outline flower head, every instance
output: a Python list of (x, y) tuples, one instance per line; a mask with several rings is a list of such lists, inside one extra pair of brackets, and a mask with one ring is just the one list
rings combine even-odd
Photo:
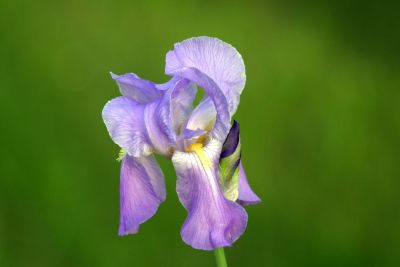
[[(197, 249), (212, 250), (218, 247), (229, 246), (244, 233), (247, 222), (247, 214), (242, 205), (258, 203), (260, 200), (249, 187), (241, 161), (241, 148), (239, 134), (239, 124), (235, 121), (231, 127), (231, 119), (238, 106), (241, 93), (245, 84), (245, 68), (242, 58), (234, 47), (216, 38), (204, 37), (195, 37), (176, 44), (173, 50), (167, 53), (165, 73), (173, 77), (167, 83), (158, 84), (139, 78), (136, 74), (112, 75), (119, 87), (122, 95), (110, 101), (105, 105), (102, 115), (112, 140), (122, 148), (122, 161), (120, 183), (120, 221), (119, 234), (124, 235), (138, 232), (140, 224), (151, 218), (165, 199), (164, 177), (152, 153), (161, 154), (171, 159), (177, 174), (176, 190), (180, 201), (187, 211), (188, 215), (181, 230), (182, 239), (188, 244)], [(206, 95), (196, 107), (192, 107), (197, 91), (197, 86), (203, 87)]]

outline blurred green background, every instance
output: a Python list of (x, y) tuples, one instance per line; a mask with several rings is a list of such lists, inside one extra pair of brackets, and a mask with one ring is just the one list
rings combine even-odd
[(397, 6), (375, 1), (225, 1), (80, 1), (12, 1), (0, 0), (0, 111), (1, 115), (0, 184), (0, 266), (214, 266), (213, 253), (193, 250), (181, 241), (179, 231), (186, 215), (175, 193), (175, 175), (171, 164), (166, 159), (160, 159), (167, 181), (168, 198), (155, 216), (142, 226), (138, 235), (121, 238), (117, 236), (119, 213), (119, 164), (115, 161), (119, 149), (110, 139), (101, 118), (102, 105), (120, 93), (107, 72), (123, 73), (132, 72), (161, 84), (169, 78), (164, 75), (164, 57), (174, 43), (189, 37), (203, 35), (215, 36), (235, 46), (243, 56), (247, 70), (247, 83), (236, 118), (241, 125), (244, 163), (251, 186), (263, 200), (262, 204), (248, 207), (249, 221), (246, 233), (226, 252), (230, 266), (400, 266), (400, 73), (399, 69), (400, 27)]

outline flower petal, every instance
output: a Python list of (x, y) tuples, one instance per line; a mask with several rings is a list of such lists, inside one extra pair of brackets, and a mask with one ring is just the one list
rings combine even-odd
[(240, 163), (239, 176), (239, 195), (237, 201), (239, 203), (242, 205), (248, 205), (257, 204), (261, 202), (261, 199), (253, 192), (248, 183), (244, 169), (242, 163)]
[(190, 146), (198, 141), (200, 137), (206, 134), (206, 132), (200, 129), (194, 130), (188, 129), (184, 129), (180, 135), (177, 140), (177, 149), (179, 149), (181, 151), (186, 151)]
[(183, 78), (179, 83), (175, 85), (171, 95), (171, 99), (170, 112), (171, 112), (170, 117), (171, 126), (177, 135), (178, 135), (183, 131), (192, 110), (192, 104), (197, 92), (197, 88), (194, 84), (187, 80)]
[(142, 79), (135, 74), (129, 73), (122, 75), (118, 75), (111, 73), (112, 78), (116, 81), (120, 89), (121, 94), (134, 100), (140, 103), (148, 103), (153, 101), (161, 97), (161, 92), (156, 87), (157, 85), (150, 81)]
[(230, 115), (234, 114), (239, 103), (240, 95), (244, 87), (246, 79), (244, 63), (241, 56), (236, 49), (229, 44), (222, 41), (216, 38), (204, 37), (196, 37), (188, 39), (176, 44), (173, 51), (168, 52), (166, 59), (166, 73), (174, 75), (179, 70), (185, 68), (194, 68), (205, 74), (213, 80), (223, 92), (228, 102)]
[(147, 134), (146, 127), (144, 121), (144, 105), (141, 105), (127, 97), (117, 97), (106, 104), (102, 112), (102, 116), (112, 140), (122, 148), (130, 155), (138, 157), (142, 155), (150, 155), (152, 146)]
[(218, 164), (219, 156), (221, 151), (222, 143), (215, 139), (211, 139), (204, 148), (199, 148), (191, 152), (184, 152), (176, 151), (173, 155), (172, 160), (178, 177), (177, 184), (177, 192), (181, 202), (188, 212), (188, 216), (182, 228), (181, 233), (182, 239), (193, 248), (207, 250), (212, 250), (218, 247), (229, 246), (240, 237), (246, 228), (247, 220), (247, 214), (243, 207), (234, 202), (227, 200), (223, 195), (219, 187), (218, 180)]
[(146, 104), (140, 104), (133, 100), (127, 97), (117, 97), (106, 104), (103, 110), (102, 115), (110, 135), (114, 142), (126, 151), (129, 155), (137, 157), (150, 155), (155, 150), (165, 155), (170, 155), (172, 143), (170, 130), (166, 122), (164, 110), (169, 108), (162, 107), (161, 102), (157, 101)]
[(124, 235), (137, 233), (140, 225), (155, 214), (161, 202), (165, 201), (165, 190), (164, 177), (158, 165), (153, 156), (136, 158), (126, 155), (122, 161), (120, 183), (120, 218), (119, 235)]
[(207, 97), (199, 103), (199, 105), (193, 110), (187, 123), (187, 124), (186, 128), (189, 129), (193, 130), (200, 129), (208, 131), (211, 127), (216, 118), (217, 112), (214, 105), (213, 101), (208, 97)]
[[(230, 128), (230, 116), (228, 108), (228, 104), (226, 99), (223, 93), (216, 83), (209, 77), (197, 69), (193, 68), (183, 68), (175, 71), (174, 75), (185, 78), (195, 83), (204, 88), (205, 91), (212, 100), (214, 105), (217, 112), (217, 117), (212, 129), (211, 130), (211, 135), (212, 137), (221, 141), (225, 140)], [(196, 125), (192, 126), (196, 128)]]

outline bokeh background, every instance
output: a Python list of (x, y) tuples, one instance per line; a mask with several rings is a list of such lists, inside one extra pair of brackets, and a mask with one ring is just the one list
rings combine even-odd
[(175, 193), (175, 176), (172, 166), (167, 160), (160, 158), (167, 181), (168, 198), (155, 216), (142, 226), (139, 235), (122, 238), (117, 236), (119, 209), (119, 163), (115, 161), (119, 149), (110, 139), (101, 118), (103, 104), (120, 93), (107, 72), (123, 73), (132, 72), (161, 84), (169, 78), (164, 75), (164, 58), (175, 42), (197, 35), (216, 36), (235, 46), (242, 53), (247, 69), (247, 83), (236, 118), (241, 123), (244, 164), (252, 187), (263, 200), (262, 204), (248, 207), (249, 219), (247, 232), (226, 252), (230, 266), (400, 266), (400, 91), (399, 58), (400, 38), (399, 7), (382, 1), (150, 1), (84, 1), (80, 0), (54, 1), (0, 0), (0, 176), (0, 266), (214, 266), (214, 254), (189, 248), (181, 240), (179, 231), (186, 215)]

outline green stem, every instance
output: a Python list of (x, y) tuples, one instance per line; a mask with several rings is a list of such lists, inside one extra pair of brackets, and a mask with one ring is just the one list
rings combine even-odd
[(217, 265), (217, 267), (228, 267), (223, 247), (219, 247), (214, 250), (215, 254), (216, 261)]

